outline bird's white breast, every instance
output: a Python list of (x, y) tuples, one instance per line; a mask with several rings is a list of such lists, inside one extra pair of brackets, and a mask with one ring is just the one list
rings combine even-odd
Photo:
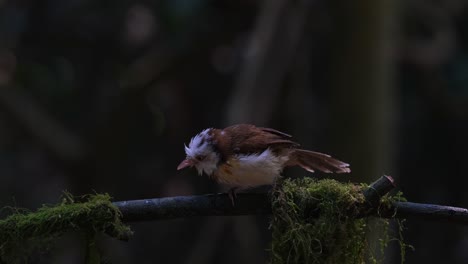
[(267, 149), (261, 153), (257, 153), (248, 155), (237, 155), (230, 159), (226, 163), (219, 167), (215, 174), (216, 179), (221, 182), (229, 185), (241, 187), (252, 187), (261, 185), (272, 184), (280, 175), (283, 169), (284, 165), (288, 160), (288, 155), (276, 155), (269, 149)]

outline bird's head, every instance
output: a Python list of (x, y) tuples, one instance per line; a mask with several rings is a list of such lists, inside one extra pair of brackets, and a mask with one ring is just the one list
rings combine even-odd
[(185, 146), (186, 158), (178, 165), (177, 170), (180, 170), (187, 167), (195, 167), (200, 175), (204, 172), (208, 175), (210, 175), (215, 171), (220, 160), (220, 156), (216, 150), (214, 145), (215, 143), (213, 137), (212, 128), (204, 130), (192, 138), (188, 146)]

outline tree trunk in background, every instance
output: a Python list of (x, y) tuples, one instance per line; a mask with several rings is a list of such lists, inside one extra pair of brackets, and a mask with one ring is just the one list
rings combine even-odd
[[(396, 2), (389, 0), (363, 0), (359, 1), (335, 1), (332, 10), (335, 22), (333, 36), (333, 56), (330, 74), (332, 79), (332, 113), (331, 122), (332, 140), (344, 159), (351, 164), (352, 173), (354, 182), (370, 182), (377, 175), (392, 174), (395, 149), (395, 105), (396, 101), (394, 85), (394, 62), (392, 56), (394, 46), (395, 28)], [(377, 238), (380, 233), (376, 231), (370, 237)]]
[(369, 1), (354, 2), (339, 1), (334, 8), (336, 25), (332, 66), (331, 72), (332, 84), (332, 123), (331, 128), (335, 148), (343, 151), (343, 157), (352, 164), (352, 170), (355, 177), (354, 181), (370, 182), (377, 175), (387, 173), (392, 174), (393, 162), (395, 127), (394, 120), (396, 107), (395, 92), (393, 83), (394, 71), (394, 63), (391, 55), (393, 46), (394, 3), (390, 0)]
[(302, 0), (298, 1), (278, 0), (270, 0), (263, 3), (256, 25), (250, 37), (249, 42), (246, 48), (237, 82), (234, 87), (231, 97), (228, 101), (226, 119), (227, 125), (238, 123), (250, 123), (262, 126), (267, 126), (273, 118), (273, 111), (280, 95), (280, 91), (294, 58), (297, 53), (297, 49), (304, 35), (304, 28), (308, 15), (314, 7), (314, 1)]

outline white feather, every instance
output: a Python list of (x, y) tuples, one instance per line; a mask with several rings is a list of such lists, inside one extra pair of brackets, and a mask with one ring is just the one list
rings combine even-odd
[(242, 187), (250, 187), (269, 184), (273, 184), (280, 175), (285, 163), (289, 160), (288, 155), (276, 155), (269, 149), (267, 149), (261, 153), (246, 155), (238, 155), (229, 161), (229, 173), (222, 170), (217, 171), (217, 178), (219, 181), (230, 185)]
[(196, 160), (198, 157), (203, 156), (204, 158), (203, 160), (196, 162), (195, 166), (200, 176), (204, 171), (207, 175), (211, 175), (216, 169), (220, 159), (218, 154), (215, 151), (212, 145), (211, 138), (209, 134), (210, 129), (205, 129), (190, 140), (189, 147), (185, 146), (185, 150), (187, 157), (191, 158)]
[[(192, 138), (190, 142), (188, 148), (186, 145), (185, 147), (185, 151), (188, 157), (195, 157), (196, 155), (200, 155), (206, 153), (206, 152), (211, 150), (208, 145), (209, 133), (208, 135), (209, 129), (206, 129), (201, 132)], [(204, 140), (204, 144), (200, 144), (203, 142)]]

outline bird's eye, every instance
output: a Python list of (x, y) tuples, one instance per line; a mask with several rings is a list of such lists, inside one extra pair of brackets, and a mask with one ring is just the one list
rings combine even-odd
[(204, 155), (197, 155), (196, 158), (198, 161), (202, 161), (207, 157)]

